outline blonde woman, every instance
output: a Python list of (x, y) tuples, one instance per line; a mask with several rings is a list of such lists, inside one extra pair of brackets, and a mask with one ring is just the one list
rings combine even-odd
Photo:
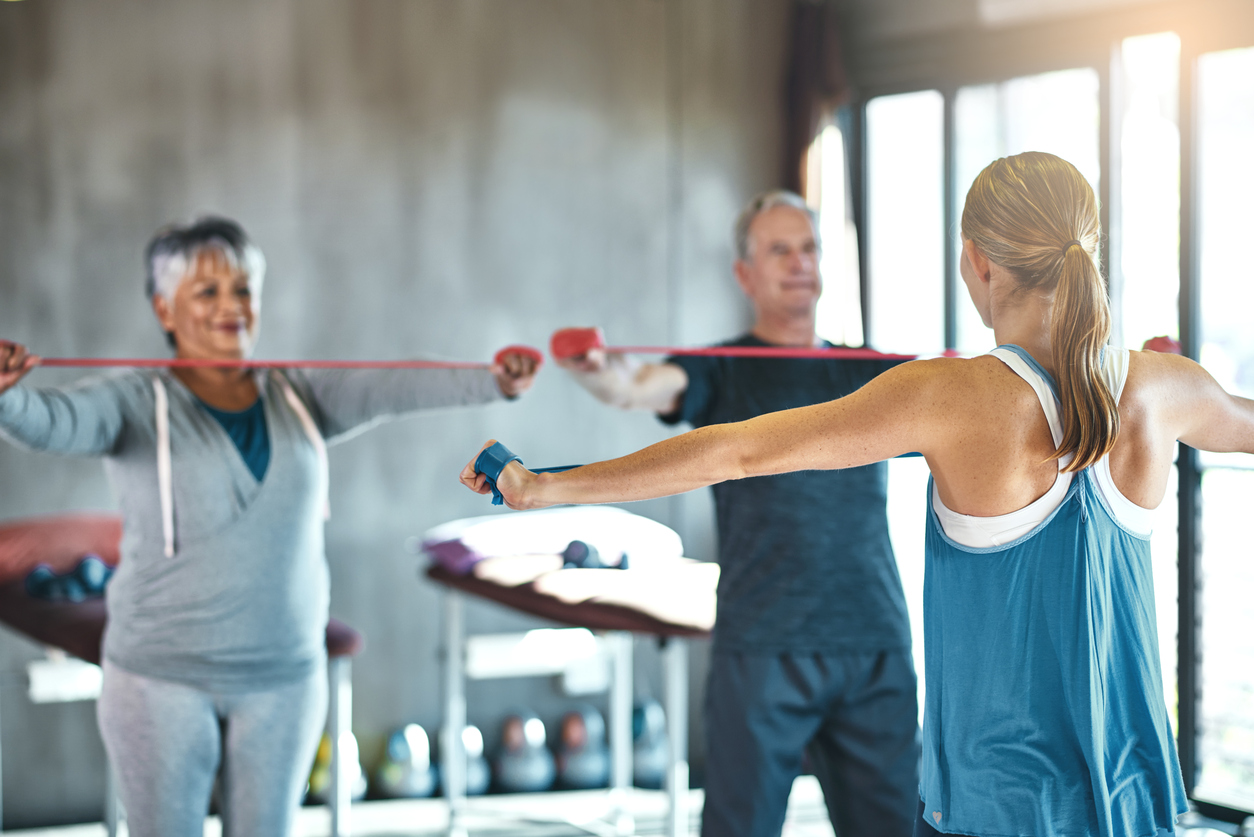
[[(1187, 805), (1160, 682), (1148, 539), (1151, 511), (1162, 502), (1177, 440), (1202, 450), (1254, 452), (1254, 401), (1229, 395), (1199, 365), (1178, 356), (1112, 349), (1106, 290), (1095, 259), (1100, 232), (1097, 203), (1090, 186), (1072, 165), (1050, 154), (1028, 153), (997, 160), (982, 172), (968, 194), (962, 222), (962, 277), (984, 322), (994, 329), (999, 348), (979, 358), (922, 360), (892, 369), (846, 398), (735, 423), (701, 428), (627, 456), (560, 473), (534, 474), (511, 461), (495, 481), (511, 508), (637, 500), (673, 494), (728, 480), (801, 470), (855, 467), (913, 451), (923, 453), (930, 467), (925, 616), (927, 697), (917, 834), (1146, 836), (1168, 834)], [(460, 477), (473, 491), (489, 492), (488, 479), (470, 463)]]

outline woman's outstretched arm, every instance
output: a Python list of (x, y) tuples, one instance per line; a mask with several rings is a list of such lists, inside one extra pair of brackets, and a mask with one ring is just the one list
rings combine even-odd
[(1206, 369), (1191, 360), (1173, 355), (1145, 355), (1143, 360), (1153, 364), (1153, 368), (1162, 383), (1157, 389), (1165, 415), (1170, 422), (1174, 437), (1196, 449), (1215, 452), (1237, 452), (1254, 453), (1254, 400), (1230, 394), (1222, 388)]
[(311, 409), (320, 430), (329, 443), (343, 441), (383, 421), (423, 410), (485, 404), (505, 398), (515, 398), (530, 388), (539, 369), (534, 359), (517, 351), (503, 350), (500, 360), (487, 369), (376, 369), (288, 370), (287, 376)]
[(67, 387), (32, 389), (18, 383), (22, 377), (38, 365), (39, 358), (28, 353), (24, 346), (0, 340), (0, 437), (32, 450), (71, 455), (95, 456), (108, 454), (114, 447), (124, 424), (122, 404), (125, 399), (124, 386), (115, 378), (92, 378)]
[[(936, 382), (932, 366), (954, 361), (917, 361), (890, 370), (851, 395), (835, 401), (765, 415), (743, 422), (704, 427), (663, 441), (626, 456), (558, 473), (534, 474), (516, 463), (508, 464), (496, 482), (509, 507), (527, 509), (559, 504), (583, 504), (633, 501), (671, 495), (730, 480), (803, 470), (827, 470), (868, 464), (916, 450), (926, 454), (933, 443), (931, 424)], [(473, 459), (461, 473), (461, 482), (479, 493), (490, 492), (483, 475), (475, 473)]]

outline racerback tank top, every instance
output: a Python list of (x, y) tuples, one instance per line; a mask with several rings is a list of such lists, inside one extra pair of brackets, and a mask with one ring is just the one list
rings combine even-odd
[[(1114, 487), (1106, 460), (1079, 473), (1061, 474), (1051, 491), (1023, 510), (994, 518), (968, 518), (944, 508), (930, 484), (924, 601), (926, 691), (921, 793), (927, 821), (944, 833), (1038, 837), (1149, 837), (1170, 830), (1187, 803), (1163, 695), (1148, 536), (1148, 511), (1132, 504)], [(993, 352), (1037, 391), (1057, 444), (1062, 431), (1052, 378), (1021, 347), (1004, 346)], [(1117, 399), (1126, 378), (1127, 353), (1107, 350), (1102, 367)]]

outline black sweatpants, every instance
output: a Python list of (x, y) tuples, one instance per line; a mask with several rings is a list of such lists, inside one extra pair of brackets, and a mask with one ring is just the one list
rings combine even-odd
[(917, 814), (919, 745), (917, 683), (909, 650), (844, 654), (794, 653), (768, 655), (716, 652), (712, 655), (706, 695), (707, 767), (702, 837), (774, 837), (781, 833), (793, 779), (801, 772), (803, 752), (807, 753), (821, 785), (837, 837), (911, 837)]

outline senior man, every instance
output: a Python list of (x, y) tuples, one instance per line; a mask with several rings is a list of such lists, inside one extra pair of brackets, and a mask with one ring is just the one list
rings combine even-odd
[[(792, 782), (802, 770), (804, 752), (822, 786), (833, 827), (839, 837), (890, 837), (911, 835), (918, 796), (918, 708), (907, 610), (888, 532), (886, 513), (886, 465), (882, 463), (859, 468), (757, 477), (715, 486), (719, 565), (718, 609), (705, 703), (706, 765), (703, 837), (763, 837), (781, 833)], [(718, 424), (843, 397), (893, 365), (891, 361), (680, 356), (649, 365), (595, 348), (560, 363), (599, 400), (621, 408), (652, 410), (666, 423)], [(734, 275), (755, 313), (753, 329), (723, 346), (825, 347), (815, 330), (816, 305), (822, 291), (815, 217), (798, 195), (772, 191), (753, 198), (736, 220)]]

